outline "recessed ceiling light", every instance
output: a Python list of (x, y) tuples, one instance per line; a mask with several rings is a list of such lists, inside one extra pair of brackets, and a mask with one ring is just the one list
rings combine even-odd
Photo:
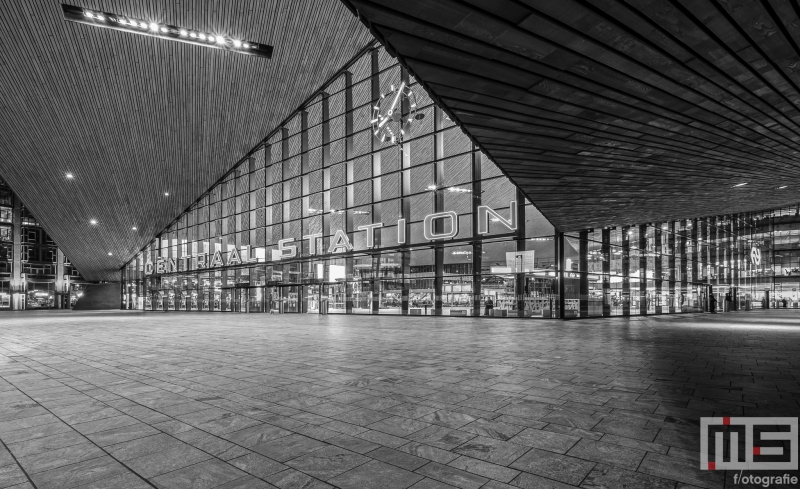
[(107, 255), (112, 256), (112, 253), (110, 252), (107, 253), (109, 254)]
[(97, 220), (93, 219), (91, 221), (90, 219), (90, 223), (91, 225), (95, 225), (97, 224)]
[(747, 185), (747, 182), (743, 183), (740, 183), (733, 186), (733, 188), (739, 187)]
[(777, 188), (778, 190), (782, 189), (787, 188), (787, 185), (782, 185), (784, 186), (781, 186)]
[(71, 173), (66, 173), (65, 176), (67, 179), (73, 179), (74, 177), (75, 176)]
[(130, 228), (133, 230), (137, 230), (137, 227), (133, 226), (135, 227)]
[(164, 196), (169, 196), (169, 194), (170, 193), (166, 192), (165, 191)]

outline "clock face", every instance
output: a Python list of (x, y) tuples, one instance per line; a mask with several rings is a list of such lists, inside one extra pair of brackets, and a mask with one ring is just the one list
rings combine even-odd
[(371, 121), (373, 125), (373, 135), (382, 142), (388, 142), (392, 144), (399, 144), (410, 137), (417, 114), (417, 105), (414, 92), (403, 82), (397, 88), (393, 84), (387, 93), (382, 93), (379, 99), (373, 107), (373, 116)]

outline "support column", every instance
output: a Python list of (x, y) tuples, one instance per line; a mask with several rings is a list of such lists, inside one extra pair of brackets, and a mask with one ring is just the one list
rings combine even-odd
[(639, 297), (639, 315), (647, 315), (648, 311), (647, 288), (647, 277), (648, 251), (646, 234), (647, 232), (647, 225), (641, 225), (638, 227), (639, 269), (639, 289), (638, 293)]
[(21, 244), (21, 215), (22, 203), (17, 195), (13, 193), (13, 209), (12, 213), (13, 239), (13, 260), (11, 280), (12, 295), (11, 310), (25, 310), (25, 284), (22, 277)]
[(588, 267), (588, 231), (584, 230), (579, 232), (579, 269), (578, 273), (579, 277), (579, 305), (580, 317), (589, 317), (589, 296)]
[[(686, 308), (687, 312), (691, 310), (691, 304), (688, 300), (688, 287), (687, 264), (687, 256), (686, 252), (687, 244), (686, 229), (684, 224), (679, 232), (678, 242), (680, 257), (680, 287), (682, 296), (686, 298), (683, 305)], [(683, 306), (682, 311), (683, 313)]]
[(434, 306), (433, 315), (442, 315), (442, 306), (444, 265), (444, 247), (439, 243), (434, 249), (435, 272), (434, 283)]
[(410, 266), (410, 250), (402, 250), (400, 252), (401, 258), (402, 280), (401, 315), (408, 315), (409, 311), (409, 295), (410, 293), (409, 288)]
[[(120, 281), (120, 309), (123, 310), (125, 309), (125, 305), (127, 301), (126, 300), (127, 284), (128, 278), (127, 268), (123, 266), (120, 271), (121, 280)], [(57, 285), (58, 283), (58, 277), (57, 279)], [(60, 308), (60, 303), (58, 307)]]
[(371, 314), (379, 314), (380, 286), (380, 254), (371, 256), (373, 275), (374, 275), (371, 281)]
[(654, 230), (654, 248), (655, 252), (654, 265), (654, 272), (655, 296), (651, 299), (656, 301), (655, 314), (663, 314), (663, 306), (661, 300), (663, 296), (663, 279), (662, 256), (663, 251), (662, 240), (662, 228), (666, 224), (656, 223)]
[(480, 299), (482, 293), (481, 286), (482, 251), (482, 243), (478, 241), (473, 244), (473, 271), (472, 275), (473, 287), (472, 295), (473, 293), (472, 316), (480, 316), (482, 313)]
[(676, 266), (675, 257), (676, 252), (675, 225), (674, 221), (670, 221), (668, 225), (669, 234), (667, 238), (668, 250), (668, 267), (669, 271), (668, 278), (669, 282), (668, 283), (670, 299), (669, 304), (669, 313), (674, 313), (680, 310), (679, 304), (676, 304), (677, 299), (675, 283), (676, 278), (675, 267)]
[[(477, 232), (477, 225), (473, 224), (472, 228), (473, 236), (473, 286), (473, 316), (479, 316), (482, 314), (480, 298), (482, 293), (481, 282), (482, 260), (482, 244), (481, 237)], [(481, 157), (480, 153), (474, 145), (471, 154), (472, 178), (473, 182), (472, 191), (472, 203), (471, 214), (473, 223), (477, 223), (477, 212), (478, 208), (481, 204), (482, 189), (481, 180)]]
[(622, 256), (621, 260), (622, 268), (622, 316), (629, 316), (631, 303), (630, 296), (631, 292), (630, 283), (630, 226), (622, 226)]
[[(68, 301), (69, 295), (67, 290), (65, 290), (64, 271), (64, 262), (65, 258), (63, 253), (60, 248), (57, 248), (56, 259), (56, 276), (55, 280), (56, 296), (56, 308), (58, 309), (65, 308), (66, 302)], [(124, 274), (125, 268), (123, 268), (123, 278), (122, 283), (124, 288), (125, 279)], [(125, 291), (123, 288), (123, 294)]]
[(565, 238), (564, 233), (557, 231), (555, 236), (556, 244), (556, 256), (558, 268), (557, 278), (558, 282), (558, 298), (557, 302), (558, 306), (558, 310), (555, 316), (564, 320), (565, 314), (565, 269), (566, 265), (565, 250)]
[[(515, 233), (516, 237), (516, 245), (515, 250), (524, 256), (525, 246), (525, 197), (523, 192), (518, 187), (516, 190), (516, 208), (517, 220), (515, 224), (517, 228)], [(525, 317), (525, 279), (524, 260), (515, 260), (515, 263), (519, 262), (521, 269), (516, 271), (515, 278), (515, 291), (518, 317)]]
[(352, 257), (349, 256), (345, 258), (345, 267), (346, 269), (345, 274), (346, 278), (345, 297), (345, 314), (352, 314), (353, 310), (353, 279), (354, 275), (353, 266), (354, 265)]
[[(442, 132), (436, 132), (434, 139), (434, 185), (436, 189), (434, 191), (434, 207), (433, 212), (440, 212), (444, 211), (445, 204), (444, 200), (445, 194), (438, 188), (444, 183), (444, 170), (441, 162), (444, 152), (444, 140)], [(444, 243), (440, 241), (434, 242), (434, 260), (435, 266), (434, 289), (434, 300), (433, 315), (442, 315), (442, 306), (444, 266)], [(437, 106), (434, 110), (434, 127), (437, 131), (443, 128), (444, 112)], [(444, 220), (440, 219), (434, 222), (434, 231), (438, 234), (444, 232)]]
[(603, 308), (602, 313), (603, 317), (611, 317), (611, 312), (610, 292), (611, 290), (610, 280), (611, 262), (611, 251), (610, 240), (611, 230), (606, 228), (602, 230), (601, 258), (602, 256), (602, 281), (603, 293), (602, 302)]

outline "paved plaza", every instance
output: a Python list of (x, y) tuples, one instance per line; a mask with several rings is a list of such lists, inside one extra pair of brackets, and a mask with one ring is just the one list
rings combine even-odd
[(734, 487), (731, 473), (699, 471), (699, 417), (704, 416), (797, 416), (800, 411), (800, 311), (773, 311), (572, 321), (295, 315), (37, 311), (0, 315), (0, 488), (183, 488), (380, 489), (628, 487), (659, 488)]

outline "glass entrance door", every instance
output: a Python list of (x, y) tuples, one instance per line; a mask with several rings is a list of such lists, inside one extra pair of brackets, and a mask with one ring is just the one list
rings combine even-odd
[(252, 313), (257, 313), (264, 312), (265, 308), (264, 301), (264, 287), (251, 287), (247, 289), (247, 294), (246, 299), (248, 302), (248, 307), (247, 312)]
[(247, 313), (262, 312), (264, 307), (263, 302), (263, 287), (243, 287), (234, 289), (234, 298), (232, 304), (233, 311), (238, 312)]
[(265, 300), (266, 304), (266, 308), (270, 313), (275, 314), (282, 313), (282, 299), (280, 291), (280, 287), (274, 286), (272, 287), (267, 287)]
[(237, 288), (235, 289), (227, 289), (230, 299), (228, 303), (229, 311), (234, 312), (246, 312), (246, 300), (244, 306), (244, 308), (241, 300), (242, 296), (246, 297), (247, 289)]
[(290, 285), (280, 287), (282, 292), (282, 297), (284, 304), (284, 313), (297, 313), (301, 312), (300, 309), (301, 299), (300, 295), (302, 286)]
[(321, 286), (317, 284), (313, 285), (309, 285), (303, 286), (304, 290), (303, 312), (311, 314), (320, 314), (320, 290)]
[(324, 295), (327, 296), (328, 306), (328, 313), (332, 314), (341, 313), (341, 314), (346, 313), (346, 283), (329, 283), (323, 285), (324, 291)]

